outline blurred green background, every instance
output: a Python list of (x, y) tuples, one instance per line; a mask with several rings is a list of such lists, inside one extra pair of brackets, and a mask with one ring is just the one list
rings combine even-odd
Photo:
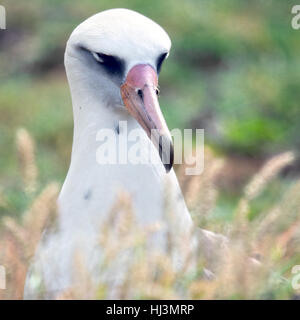
[[(164, 64), (160, 77), (161, 98), (160, 103), (170, 129), (175, 128), (205, 128), (205, 143), (225, 160), (226, 164), (217, 177), (217, 186), (207, 184), (205, 174), (210, 175), (210, 158), (206, 159), (207, 169), (197, 182), (205, 187), (197, 194), (198, 201), (205, 204), (196, 209), (200, 212), (200, 226), (226, 234), (236, 221), (239, 232), (239, 222), (235, 215), (237, 204), (244, 199), (243, 188), (249, 179), (256, 174), (264, 161), (273, 155), (288, 150), (298, 151), (300, 144), (299, 130), (300, 124), (300, 32), (291, 28), (291, 8), (300, 1), (280, 0), (162, 0), (143, 1), (131, 0), (25, 0), (0, 0), (0, 4), (7, 8), (7, 30), (0, 30), (0, 217), (19, 217), (28, 210), (43, 187), (52, 181), (63, 182), (69, 165), (72, 142), (73, 126), (71, 100), (63, 64), (65, 44), (73, 29), (81, 22), (90, 16), (106, 9), (121, 7), (135, 10), (157, 21), (169, 34), (172, 40), (172, 48), (170, 56)], [(284, 277), (290, 278), (290, 267), (299, 263), (299, 240), (295, 241), (295, 249), (277, 249), (278, 237), (286, 230), (299, 230), (299, 183), (293, 183), (300, 173), (300, 160), (294, 165), (275, 177), (249, 205), (247, 217), (256, 228), (261, 220), (276, 209), (281, 219), (264, 235), (269, 236), (275, 247), (269, 252), (274, 261), (270, 268), (271, 281), (263, 282), (254, 298), (299, 298)], [(19, 127), (25, 127), (36, 141), (36, 156), (39, 173), (37, 190), (33, 193), (25, 193), (20, 174), (15, 140), (16, 132)], [(226, 289), (233, 283), (225, 282)], [(291, 191), (292, 197), (284, 198)], [(237, 267), (244, 267), (238, 260)], [(237, 278), (241, 287), (245, 284)]]
[[(190, 0), (186, 1), (170, 0), (136, 1), (80, 0), (30, 0), (26, 1), (8, 0), (0, 2), (7, 9), (7, 30), (0, 30), (0, 183), (4, 189), (14, 190), (18, 176), (16, 169), (16, 155), (14, 143), (16, 129), (21, 126), (29, 130), (37, 142), (37, 159), (42, 183), (52, 180), (63, 181), (69, 162), (72, 138), (72, 117), (71, 102), (63, 65), (63, 56), (66, 41), (74, 28), (89, 16), (105, 9), (123, 7), (135, 10), (157, 21), (170, 35), (173, 44), (170, 56), (164, 65), (160, 78), (162, 109), (170, 128), (204, 128), (206, 142), (225, 156), (239, 156), (245, 159), (261, 159), (287, 149), (297, 149), (300, 144), (298, 132), (300, 128), (300, 58), (300, 32), (291, 28), (291, 9), (295, 1), (254, 0), (250, 1), (229, 0), (223, 1)], [(19, 193), (14, 200), (16, 206), (23, 206)]]

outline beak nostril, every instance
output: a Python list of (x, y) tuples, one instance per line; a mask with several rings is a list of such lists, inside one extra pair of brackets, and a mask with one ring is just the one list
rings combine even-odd
[(143, 96), (143, 91), (140, 89), (138, 89), (137, 92), (138, 95), (141, 99), (143, 102), (144, 94)]

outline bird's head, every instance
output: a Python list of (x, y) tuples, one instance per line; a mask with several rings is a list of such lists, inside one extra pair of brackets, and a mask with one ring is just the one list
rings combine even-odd
[(79, 25), (73, 32), (68, 42), (65, 57), (65, 63), (68, 75), (85, 83), (85, 90), (89, 89), (99, 95), (106, 105), (112, 108), (125, 109), (134, 117), (152, 140), (158, 151), (167, 171), (171, 169), (173, 162), (173, 151), (172, 140), (158, 102), (158, 76), (163, 62), (168, 56), (171, 45), (171, 42), (166, 32), (157, 24), (148, 18), (138, 13), (125, 9), (113, 9), (102, 12), (91, 17)]

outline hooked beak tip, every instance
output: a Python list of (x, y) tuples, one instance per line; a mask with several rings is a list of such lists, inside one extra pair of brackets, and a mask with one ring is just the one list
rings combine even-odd
[(159, 155), (167, 173), (169, 173), (173, 166), (174, 160), (174, 149), (172, 141), (167, 135), (161, 135), (159, 138)]
[(169, 173), (173, 166), (172, 164), (164, 164), (164, 166), (167, 174), (168, 173)]

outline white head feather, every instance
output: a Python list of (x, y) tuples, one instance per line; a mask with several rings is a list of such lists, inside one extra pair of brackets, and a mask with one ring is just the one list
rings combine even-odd
[(134, 64), (143, 63), (149, 64), (155, 67), (155, 62), (159, 54), (170, 51), (171, 46), (171, 42), (169, 37), (162, 27), (150, 19), (136, 12), (126, 9), (111, 9), (97, 14), (89, 18), (79, 25), (72, 33), (67, 46), (66, 56), (73, 54), (76, 46), (83, 46), (92, 52), (100, 52), (109, 55), (115, 55), (125, 60), (127, 72)]

